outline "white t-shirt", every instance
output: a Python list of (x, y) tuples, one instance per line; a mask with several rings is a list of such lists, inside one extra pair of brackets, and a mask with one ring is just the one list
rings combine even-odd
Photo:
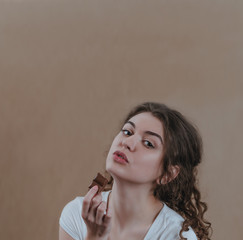
[[(181, 229), (182, 224), (184, 220), (180, 215), (170, 208), (165, 204), (164, 205), (149, 229), (144, 239), (145, 240), (179, 240), (179, 233)], [(59, 222), (60, 226), (75, 240), (84, 240), (87, 233), (87, 229), (84, 221), (81, 215), (82, 207), (83, 197), (77, 197), (67, 204), (64, 208), (61, 215)], [(198, 240), (193, 230), (190, 227), (187, 232), (183, 232), (183, 237), (187, 238), (187, 240)], [(106, 192), (102, 192), (102, 201), (106, 202), (110, 191)]]

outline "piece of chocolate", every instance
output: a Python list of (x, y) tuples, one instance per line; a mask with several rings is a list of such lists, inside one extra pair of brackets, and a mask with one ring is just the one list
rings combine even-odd
[(106, 184), (107, 186), (108, 180), (99, 173), (97, 175), (90, 186), (89, 187), (90, 190), (93, 186), (97, 185), (98, 187), (98, 193), (102, 192), (105, 188)]

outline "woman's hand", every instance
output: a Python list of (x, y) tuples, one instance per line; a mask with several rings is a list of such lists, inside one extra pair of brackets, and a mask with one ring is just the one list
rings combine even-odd
[[(107, 240), (108, 238), (109, 233), (111, 229), (111, 214), (110, 210), (107, 205), (106, 202), (102, 201), (102, 197), (100, 193), (96, 195), (96, 194), (98, 190), (98, 186), (93, 186), (95, 187), (91, 188), (85, 196), (83, 200), (82, 213), (82, 217), (87, 227), (87, 238), (85, 239), (94, 240)], [(104, 213), (106, 209), (106, 214), (104, 214)]]

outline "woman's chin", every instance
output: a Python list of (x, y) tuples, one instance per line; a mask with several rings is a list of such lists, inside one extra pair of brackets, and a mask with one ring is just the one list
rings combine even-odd
[(119, 177), (119, 175), (121, 175), (118, 170), (118, 169), (113, 166), (111, 166), (107, 165), (106, 167), (106, 171), (114, 178)]
[(117, 174), (117, 173), (116, 169), (115, 169), (111, 167), (106, 167), (106, 171), (114, 178), (114, 176), (118, 175)]

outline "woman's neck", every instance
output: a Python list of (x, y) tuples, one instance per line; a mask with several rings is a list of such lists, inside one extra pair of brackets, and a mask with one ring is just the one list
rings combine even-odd
[(109, 207), (112, 211), (112, 225), (117, 227), (118, 232), (122, 232), (124, 230), (128, 230), (132, 228), (143, 228), (151, 225), (162, 208), (163, 204), (159, 200), (155, 198), (150, 190), (151, 186), (147, 186), (143, 184), (122, 183), (114, 181), (111, 194), (109, 196)]

